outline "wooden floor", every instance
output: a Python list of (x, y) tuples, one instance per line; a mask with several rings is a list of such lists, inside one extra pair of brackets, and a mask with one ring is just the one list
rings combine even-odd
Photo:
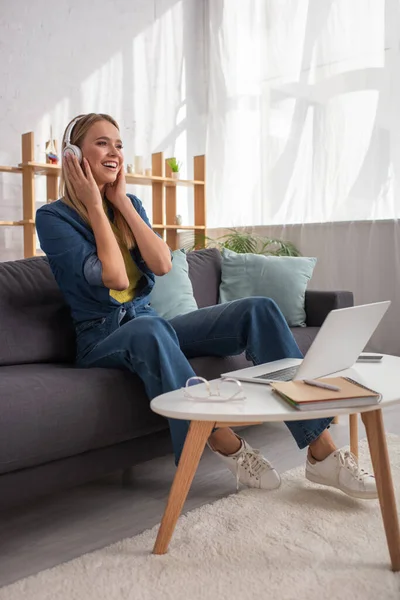
[[(0, 587), (7, 584), (105, 546), (127, 537), (131, 537), (157, 524), (161, 518), (175, 469), (171, 455), (134, 467), (131, 472), (131, 480), (122, 485), (120, 473), (99, 481), (52, 496), (33, 505), (0, 513)], [(253, 446), (259, 448), (281, 473), (305, 463), (305, 451), (299, 451), (287, 429), (283, 424), (278, 423), (252, 427), (240, 432)], [(207, 448), (202, 460), (184, 510), (190, 510), (235, 492), (235, 479)], [(386, 431), (400, 435), (400, 407), (394, 407), (385, 412)], [(330, 429), (339, 447), (348, 444), (348, 419), (342, 416), (339, 423)], [(360, 421), (360, 439), (366, 436)]]

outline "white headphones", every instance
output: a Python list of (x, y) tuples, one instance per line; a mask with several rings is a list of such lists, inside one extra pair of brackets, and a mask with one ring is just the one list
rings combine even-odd
[(82, 151), (78, 146), (71, 144), (71, 135), (74, 127), (77, 122), (84, 117), (80, 116), (73, 120), (70, 124), (65, 134), (65, 147), (63, 151), (63, 157), (69, 154), (75, 155), (78, 159), (79, 163), (83, 162), (82, 161)]

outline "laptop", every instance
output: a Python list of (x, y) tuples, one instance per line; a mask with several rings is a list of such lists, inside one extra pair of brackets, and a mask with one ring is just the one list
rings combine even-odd
[(330, 311), (303, 360), (288, 358), (222, 374), (221, 377), (233, 377), (241, 381), (268, 384), (275, 381), (287, 381), (305, 379), (313, 379), (329, 375), (351, 367), (356, 361), (383, 317), (390, 305), (390, 301), (375, 303), (340, 309)]

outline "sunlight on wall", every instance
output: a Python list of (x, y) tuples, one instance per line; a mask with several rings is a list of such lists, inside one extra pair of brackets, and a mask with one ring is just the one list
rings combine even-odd
[(82, 112), (102, 112), (110, 115), (119, 123), (122, 117), (122, 102), (124, 83), (124, 69), (122, 52), (117, 52), (104, 64), (83, 81), (81, 85), (81, 98)]
[[(182, 2), (178, 2), (156, 19), (153, 25), (135, 38), (132, 43), (133, 73), (132, 99), (135, 117), (134, 154), (144, 155), (146, 162), (150, 164), (151, 154), (160, 151), (164, 152), (165, 158), (175, 156), (184, 163), (182, 177), (186, 174), (187, 138), (185, 59), (183, 39), (184, 26)], [(177, 213), (181, 215), (187, 224), (190, 216), (189, 201), (190, 191), (178, 187), (177, 200)], [(146, 209), (151, 216), (150, 195), (147, 192), (145, 203)]]

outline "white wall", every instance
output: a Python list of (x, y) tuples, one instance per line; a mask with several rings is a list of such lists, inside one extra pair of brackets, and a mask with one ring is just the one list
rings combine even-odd
[[(44, 162), (44, 148), (52, 124), (54, 137), (60, 141), (67, 122), (75, 115), (91, 111), (109, 113), (120, 123), (125, 150), (126, 162), (133, 162), (133, 154), (143, 154), (150, 167), (152, 152), (165, 151), (167, 155), (177, 155), (184, 162), (188, 175), (192, 175), (192, 155), (204, 153), (207, 94), (205, 70), (204, 35), (204, 0), (91, 0), (60, 0), (56, 3), (40, 0), (29, 3), (24, 0), (1, 3), (0, 28), (0, 82), (0, 165), (17, 165), (21, 160), (21, 133), (34, 130), (36, 159)], [(17, 220), (22, 218), (22, 198), (21, 179), (20, 175), (0, 174), (0, 220)], [(0, 227), (0, 261), (23, 257), (22, 228)], [(184, 192), (178, 199), (178, 210), (188, 222), (191, 217), (190, 202)], [(136, 187), (135, 192), (143, 199), (151, 217), (150, 189)], [(36, 178), (37, 200), (44, 200), (44, 178)]]

